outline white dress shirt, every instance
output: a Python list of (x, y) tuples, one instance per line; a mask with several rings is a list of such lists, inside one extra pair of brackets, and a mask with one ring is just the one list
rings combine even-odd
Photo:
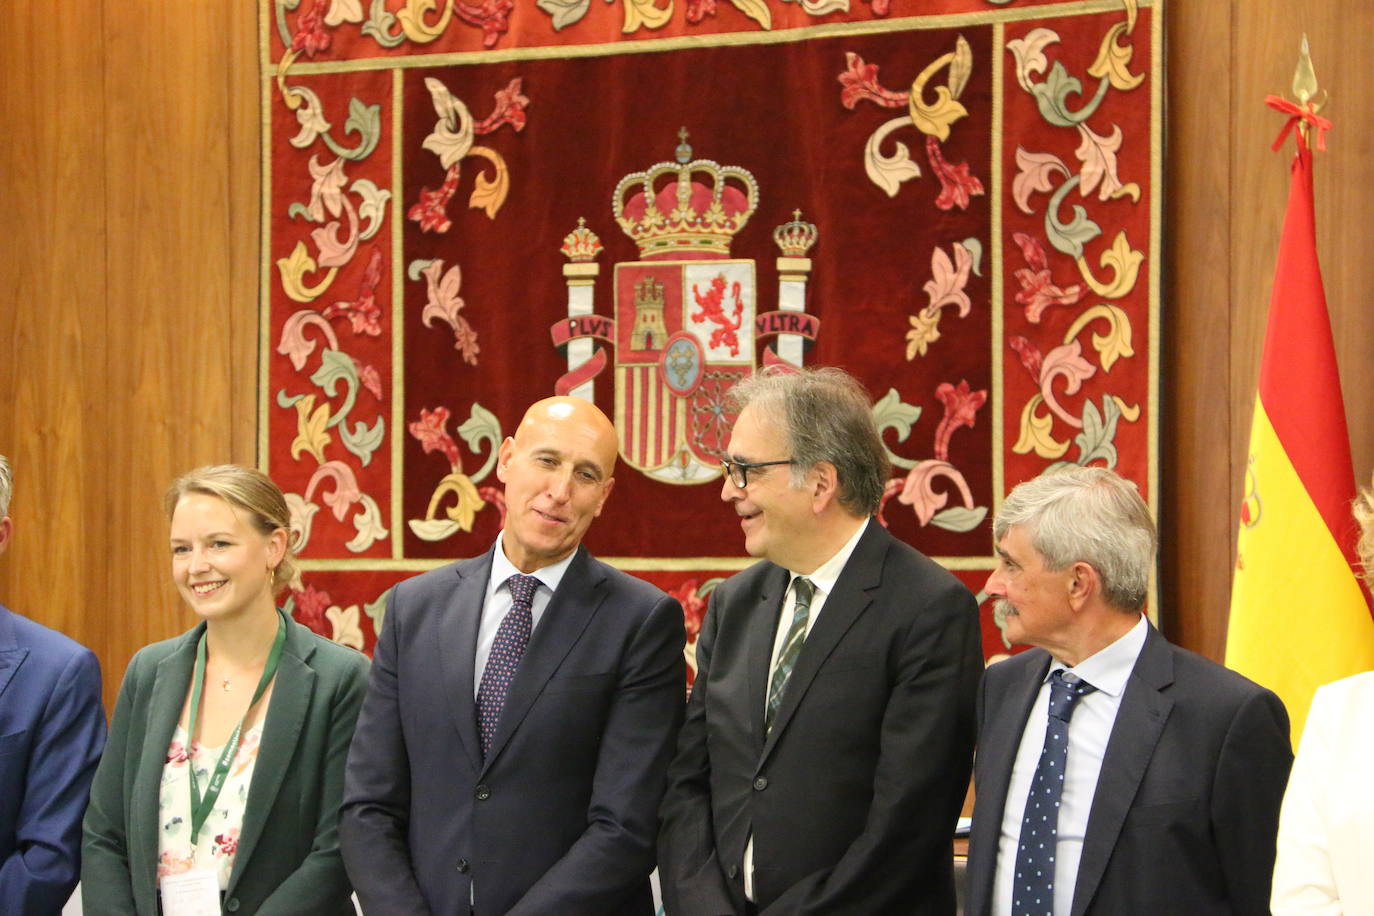
[(1015, 863), (1026, 801), (1044, 744), (1050, 693), (1049, 679), (1055, 670), (1066, 670), (1097, 688), (1079, 700), (1069, 726), (1069, 745), (1057, 829), (1054, 883), (1054, 914), (1064, 916), (1070, 912), (1088, 819), (1104, 756), (1126, 684), (1145, 641), (1148, 624), (1143, 614), (1137, 624), (1121, 638), (1071, 668), (1053, 659), (1028, 716), (1012, 771), (1003, 814), (993, 891), (993, 916), (1007, 916), (1011, 912)]
[[(512, 608), (513, 600), (506, 582), (510, 577), (521, 573), (505, 555), (501, 535), (497, 536), (493, 560), (480, 620), (474, 665), (474, 699), (476, 699), (486, 665), (500, 625)], [(532, 619), (531, 636), (538, 626), (553, 594), (575, 555), (575, 551), (557, 563), (539, 569), (531, 574), (541, 582), (533, 598), (531, 612)]]
[[(796, 601), (796, 579), (805, 577), (812, 583), (814, 590), (809, 609), (805, 632), (808, 638), (824, 605), (826, 598), (833, 590), (845, 565), (856, 547), (869, 522), (865, 520), (859, 524), (856, 530), (838, 552), (811, 573), (804, 576), (790, 570), (789, 586), (779, 612), (778, 620), (775, 626), (775, 640), (770, 658), (768, 683), (785, 644), (791, 624)], [(743, 862), (745, 893), (748, 900), (754, 901), (753, 876), (753, 841), (751, 833), (746, 845)], [(767, 688), (762, 699), (766, 711), (767, 703)]]

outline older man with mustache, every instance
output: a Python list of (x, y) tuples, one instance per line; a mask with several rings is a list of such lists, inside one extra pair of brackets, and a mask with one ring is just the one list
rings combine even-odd
[(1134, 485), (1106, 468), (1074, 468), (1023, 482), (1008, 495), (993, 525), (999, 564), (986, 582), (1013, 642), (1038, 647), (989, 667), (980, 692), (976, 795), (968, 870), (968, 916), (1113, 916), (1126, 913), (1266, 914), (1279, 808), (1292, 759), (1285, 708), (1273, 693), (1206, 659), (1169, 644), (1143, 615), (1156, 547), (1155, 524)]

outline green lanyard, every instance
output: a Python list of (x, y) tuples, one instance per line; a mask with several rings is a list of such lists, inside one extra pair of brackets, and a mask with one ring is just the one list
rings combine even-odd
[[(219, 755), (204, 796), (200, 792), (199, 781), (193, 759), (188, 761), (191, 795), (191, 845), (196, 845), (198, 835), (219, 795), (239, 746), (243, 724), (249, 713), (261, 698), (274, 677), (278, 668), (286, 632), (285, 618), (278, 612), (279, 626), (262, 675), (248, 708)], [(194, 741), (200, 710), (206, 659), (206, 640), (204, 634), (199, 641), (193, 675), (188, 741), (188, 746)]]

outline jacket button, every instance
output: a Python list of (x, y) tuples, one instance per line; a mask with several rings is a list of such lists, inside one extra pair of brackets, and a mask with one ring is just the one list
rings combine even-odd
[(481, 800), (486, 800), (490, 797), (491, 793), (490, 789), (486, 785), (482, 784), (476, 787), (475, 794), (476, 799)]
[(731, 864), (728, 869), (728, 877), (733, 880), (738, 876), (739, 872), (739, 868), (736, 864)]
[(464, 858), (459, 858), (457, 865), (457, 870), (463, 874), (467, 874), (470, 870), (469, 862)]
[(754, 780), (753, 785), (754, 790), (758, 791), (762, 791), (766, 789), (768, 785), (768, 781), (766, 777), (760, 776)]
[(231, 897), (226, 900), (224, 906), (225, 909), (230, 912), (237, 912), (240, 907), (239, 899)]

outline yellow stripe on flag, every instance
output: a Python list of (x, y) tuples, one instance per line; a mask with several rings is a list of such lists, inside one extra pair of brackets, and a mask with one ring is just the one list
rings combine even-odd
[(1250, 462), (1255, 499), (1250, 502), (1252, 517), (1240, 528), (1225, 664), (1277, 693), (1286, 705), (1292, 724), (1293, 743), (1297, 746), (1314, 691), (1321, 684), (1374, 668), (1374, 624), (1357, 579), (1304, 486), (1268, 418), (1261, 399), (1257, 397), (1252, 428)]

